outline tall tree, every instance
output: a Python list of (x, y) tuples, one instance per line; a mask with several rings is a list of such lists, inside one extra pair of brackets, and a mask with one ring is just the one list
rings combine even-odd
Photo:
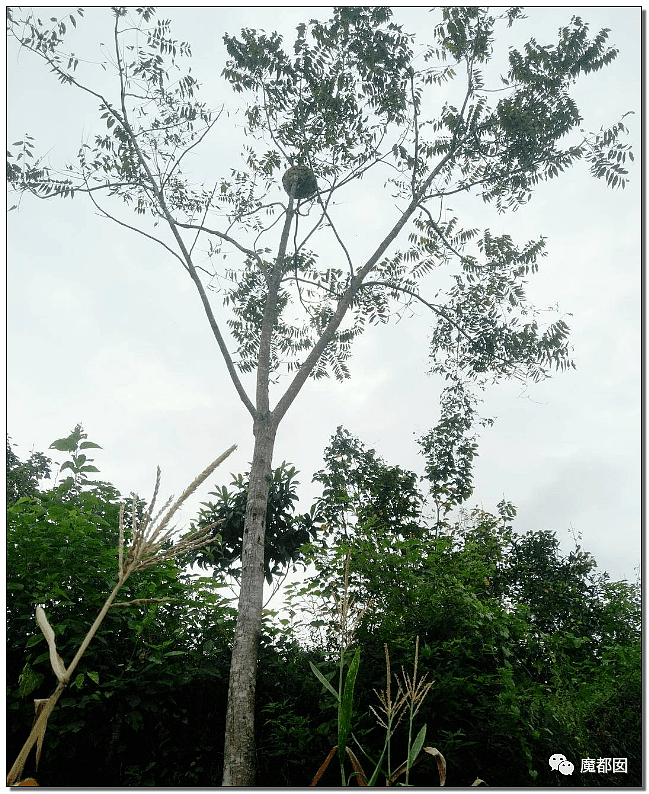
[[(442, 8), (421, 62), (413, 57), (413, 38), (393, 22), (389, 7), (336, 7), (330, 20), (299, 24), (293, 46), (285, 50), (281, 36), (248, 29), (224, 39), (229, 59), (222, 74), (236, 92), (247, 95), (245, 167), (197, 187), (188, 168), (192, 154), (223, 118), (197, 99), (198, 81), (169, 71), (191, 48), (170, 38), (170, 22), (155, 19), (152, 8), (113, 8), (112, 54), (106, 65), (117, 73), (111, 94), (96, 89), (81, 74), (86, 61), (67, 49), (66, 36), (82, 15), (80, 9), (45, 24), (31, 13), (9, 13), (9, 32), (21, 46), (39, 56), (60, 81), (98, 103), (104, 130), (82, 145), (76, 161), (59, 170), (34, 155), (34, 141), (26, 134), (9, 155), (8, 176), (13, 189), (45, 198), (85, 194), (103, 216), (142, 235), (177, 260), (193, 283), (231, 380), (252, 421), (254, 444), (243, 540), (239, 612), (231, 665), (223, 784), (246, 785), (254, 780), (254, 711), (257, 647), (261, 622), (265, 522), (275, 440), (282, 419), (309, 377), (347, 378), (351, 342), (369, 325), (386, 321), (413, 302), (431, 310), (433, 370), (448, 378), (451, 390), (466, 382), (513, 377), (538, 379), (570, 366), (567, 325), (560, 319), (543, 329), (524, 294), (525, 277), (537, 270), (545, 239), (516, 245), (510, 236), (462, 226), (443, 209), (449, 195), (474, 195), (505, 212), (530, 200), (534, 187), (585, 158), (595, 177), (604, 177), (611, 186), (623, 185), (628, 147), (618, 140), (625, 128), (621, 121), (597, 134), (570, 135), (583, 122), (569, 89), (578, 76), (598, 70), (615, 59), (604, 29), (590, 38), (587, 24), (574, 16), (551, 46), (530, 40), (522, 50), (510, 48), (508, 71), (494, 89), (488, 67), (496, 46), (496, 29), (523, 16), (517, 7), (496, 15), (477, 7)], [(391, 227), (359, 262), (339, 230), (341, 214), (335, 203), (359, 181), (383, 169), (400, 208)], [(237, 256), (239, 265), (227, 271), (223, 313), (214, 311), (205, 286), (213, 275), (194, 256), (199, 239), (208, 241), (211, 254)], [(327, 235), (339, 250), (322, 263), (310, 245)], [(456, 96), (433, 114), (430, 99), (446, 85)], [(287, 374), (288, 386), (271, 407), (270, 384)], [(281, 177), (288, 199), (285, 203), (265, 198)], [(248, 395), (238, 373), (256, 372), (255, 393)], [(432, 273), (452, 276), (445, 297)], [(130, 224), (119, 213), (118, 199), (136, 212)], [(403, 250), (393, 249), (398, 237), (406, 238)]]

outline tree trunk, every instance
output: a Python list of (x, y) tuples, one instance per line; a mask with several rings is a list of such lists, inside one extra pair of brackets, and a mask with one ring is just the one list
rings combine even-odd
[(266, 516), (270, 484), (272, 480), (272, 457), (277, 428), (282, 415), (270, 413), (269, 399), (272, 335), (278, 309), (277, 301), (290, 229), (294, 216), (294, 197), (290, 195), (278, 253), (272, 273), (267, 281), (268, 289), (261, 328), (258, 356), (256, 398), (253, 429), (255, 442), (250, 478), (242, 547), (242, 567), (238, 615), (230, 671), (224, 754), (223, 786), (254, 786), (255, 764), (254, 722), (257, 656), (263, 602), (264, 560)]
[(255, 768), (254, 723), (257, 653), (263, 602), (264, 552), (267, 502), (272, 474), (272, 458), (277, 426), (270, 414), (266, 414), (254, 423), (255, 442), (249, 482), (249, 490), (243, 540), (241, 584), (237, 622), (230, 671), (224, 754), (223, 786), (249, 786), (254, 784)]

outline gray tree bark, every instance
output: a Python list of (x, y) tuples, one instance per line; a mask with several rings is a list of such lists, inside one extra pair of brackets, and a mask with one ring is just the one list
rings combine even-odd
[(255, 756), (254, 721), (258, 642), (261, 629), (264, 575), (264, 554), (267, 504), (272, 474), (272, 457), (279, 419), (270, 412), (269, 392), (272, 334), (277, 315), (277, 298), (281, 281), (289, 232), (294, 216), (294, 199), (290, 197), (277, 258), (273, 270), (268, 279), (268, 291), (261, 331), (258, 358), (255, 415), (253, 429), (255, 439), (243, 536), (241, 582), (237, 622), (230, 671), (224, 754), (223, 786), (249, 786), (254, 784), (254, 762)]
[(277, 427), (269, 414), (254, 424), (255, 443), (249, 483), (249, 491), (243, 539), (242, 568), (238, 615), (230, 671), (224, 755), (223, 786), (248, 786), (253, 782), (255, 773), (254, 764), (255, 754), (254, 723), (258, 640), (261, 629), (264, 575), (264, 552), (267, 503), (272, 472), (272, 457)]

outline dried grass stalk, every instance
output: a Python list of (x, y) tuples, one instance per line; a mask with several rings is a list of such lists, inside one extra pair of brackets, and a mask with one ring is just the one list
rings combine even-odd
[[(368, 785), (365, 773), (358, 759), (349, 747), (345, 747), (345, 751), (349, 757), (356, 775), (356, 779), (359, 786), (366, 786)], [(317, 772), (310, 784), (310, 788), (316, 786), (322, 776), (328, 767), (332, 759), (338, 748), (338, 745), (334, 745), (330, 751), (327, 757)]]
[(446, 778), (446, 762), (443, 755), (441, 753), (437, 748), (429, 747), (424, 747), (424, 751), (434, 757), (437, 763), (440, 780), (440, 786), (445, 786)]
[[(162, 549), (172, 538), (176, 531), (174, 527), (167, 528), (172, 517), (186, 500), (236, 448), (234, 444), (201, 473), (185, 490), (156, 527), (156, 522), (172, 501), (172, 496), (156, 517), (151, 518), (160, 486), (160, 470), (158, 466), (153, 498), (138, 525), (136, 517), (136, 495), (132, 496), (132, 542), (124, 556), (124, 510), (121, 506), (119, 520), (118, 580), (67, 669), (56, 650), (54, 633), (40, 605), (36, 610), (36, 619), (48, 643), (51, 665), (59, 683), (50, 698), (44, 701), (35, 701), (37, 716), (29, 736), (7, 776), (7, 785), (12, 786), (21, 776), (28, 756), (33, 746), (37, 743), (36, 767), (39, 759), (48, 718), (87, 648), (121, 588), (132, 573), (188, 553), (212, 542), (213, 538), (208, 537), (209, 532), (218, 522), (197, 529), (175, 542), (173, 546)], [(131, 603), (148, 601), (157, 599), (137, 599), (133, 602), (121, 602), (119, 606), (127, 606)]]
[(380, 715), (372, 705), (370, 709), (375, 716), (380, 726), (389, 731), (391, 737), (404, 714), (408, 699), (407, 693), (404, 693), (400, 683), (397, 678), (397, 692), (394, 700), (392, 699), (391, 680), (392, 675), (391, 670), (389, 651), (387, 644), (384, 644), (386, 663), (386, 689), (380, 692), (375, 689), (373, 689), (381, 705), (380, 710), (385, 716)]
[(51, 665), (56, 676), (59, 681), (64, 681), (66, 678), (66, 670), (63, 661), (59, 655), (56, 648), (54, 632), (49, 623), (42, 607), (37, 606), (36, 611), (36, 620), (45, 638), (48, 645)]

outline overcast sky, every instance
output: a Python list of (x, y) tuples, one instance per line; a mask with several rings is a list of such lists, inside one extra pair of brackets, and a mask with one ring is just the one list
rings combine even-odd
[[(239, 447), (192, 504), (205, 499), (212, 485), (229, 484), (230, 472), (244, 472), (253, 456), (251, 418), (233, 390), (192, 284), (176, 261), (153, 244), (99, 217), (85, 199), (42, 201), (26, 195), (8, 217), (8, 349), (7, 428), (22, 459), (32, 450), (42, 451), (81, 421), (91, 440), (103, 445), (94, 458), (102, 477), (122, 491), (150, 496), (158, 463), (162, 469), (162, 495), (181, 492), (199, 471), (233, 443)], [(640, 176), (637, 158), (625, 190), (612, 191), (580, 164), (562, 178), (539, 187), (531, 203), (513, 215), (498, 215), (478, 199), (453, 204), (463, 226), (489, 227), (495, 234), (510, 233), (518, 243), (546, 235), (548, 255), (528, 284), (528, 294), (537, 307), (557, 306), (571, 327), (577, 369), (538, 384), (507, 383), (485, 391), (481, 414), (497, 418), (494, 426), (483, 431), (474, 475), (475, 493), (465, 506), (493, 511), (504, 496), (518, 507), (516, 530), (555, 530), (565, 550), (573, 548), (572, 531), (613, 579), (635, 580), (640, 557)], [(423, 461), (415, 440), (438, 422), (441, 381), (427, 374), (430, 321), (423, 308), (412, 318), (369, 329), (354, 345), (350, 381), (308, 381), (280, 426), (273, 462), (289, 461), (301, 471), (300, 509), (306, 510), (319, 491), (310, 481), (337, 426), (342, 425), (391, 463), (422, 473)], [(239, 146), (243, 139), (240, 103), (220, 76), (225, 60), (222, 33), (236, 34), (243, 25), (281, 31), (291, 44), (295, 25), (325, 11), (312, 8), (171, 8), (160, 13), (173, 20), (173, 36), (193, 44), (192, 73), (203, 83), (202, 99), (210, 106), (227, 108), (200, 157), (190, 162), (200, 179), (215, 180), (240, 165)], [(527, 8), (528, 18), (507, 33), (518, 46), (532, 36), (549, 44), (574, 12), (590, 23), (592, 32), (606, 26), (620, 54), (609, 68), (582, 78), (574, 92), (588, 131), (614, 124), (629, 110), (636, 114), (625, 119), (638, 155), (640, 138), (640, 9), (619, 7)], [(100, 130), (96, 101), (60, 85), (37, 58), (10, 46), (8, 61), (8, 142), (33, 135), (37, 152), (58, 165), (74, 155), (81, 142)], [(365, 261), (399, 213), (389, 193), (367, 188), (341, 199), (335, 210), (356, 261)], [(91, 61), (100, 62), (113, 33), (109, 9), (91, 9), (79, 24), (73, 50)], [(425, 9), (395, 8), (395, 20), (425, 41), (434, 19)], [(81, 64), (79, 77), (115, 97), (114, 77), (97, 66)], [(507, 41), (497, 56), (505, 65)], [(335, 256), (328, 240), (320, 250)], [(189, 522), (195, 511), (187, 508), (182, 515)], [(221, 312), (218, 296), (213, 297), (214, 312)], [(121, 210), (124, 221), (136, 218)]]

